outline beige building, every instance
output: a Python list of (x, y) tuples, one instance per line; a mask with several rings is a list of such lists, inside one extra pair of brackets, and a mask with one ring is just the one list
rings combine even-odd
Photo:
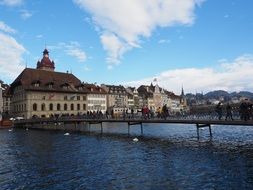
[(54, 62), (49, 59), (49, 52), (45, 49), (43, 52), (43, 58), (37, 64), (37, 69), (28, 68), (24, 69), (22, 73), (14, 80), (10, 87), (10, 92), (12, 96), (11, 103), (11, 114), (15, 117), (19, 116), (24, 118), (41, 117), (45, 117), (65, 115), (76, 115), (86, 113), (87, 109), (87, 95), (88, 91), (80, 80), (72, 74), (68, 73), (56, 72), (54, 70), (55, 67)]
[(123, 86), (119, 85), (120, 86), (111, 85), (107, 85), (103, 84), (102, 83), (101, 88), (103, 88), (107, 94), (107, 108), (111, 109), (111, 108), (115, 107), (120, 108), (127, 108), (128, 106), (128, 95), (126, 90)]

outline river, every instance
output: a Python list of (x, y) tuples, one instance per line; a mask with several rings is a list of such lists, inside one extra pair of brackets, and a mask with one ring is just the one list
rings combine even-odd
[[(140, 126), (131, 126), (131, 136), (127, 136), (127, 126), (112, 124), (108, 124), (104, 129), (104, 135), (99, 134), (100, 128), (93, 126), (91, 133), (71, 133), (67, 135), (62, 131), (49, 131), (14, 129), (13, 131), (5, 130), (0, 130), (0, 190), (30, 189), (34, 190), (87, 189), (97, 190), (102, 189), (116, 190), (121, 189), (156, 189), (253, 189), (253, 127), (237, 126), (212, 126), (213, 138), (209, 137), (208, 129), (200, 130), (200, 140), (196, 138), (196, 127), (192, 125), (154, 125), (148, 124), (144, 126), (144, 136), (140, 136)], [(138, 138), (137, 142), (132, 140)]]

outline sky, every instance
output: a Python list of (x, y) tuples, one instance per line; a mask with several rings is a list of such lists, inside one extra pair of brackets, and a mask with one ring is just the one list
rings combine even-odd
[(55, 63), (57, 72), (71, 72), (82, 81), (90, 83), (132, 86), (147, 85), (152, 82), (179, 95), (183, 86), (185, 93), (207, 92), (212, 90), (243, 91), (253, 91), (253, 0), (247, 0), (105, 0), (0, 0), (0, 79), (7, 83), (11, 83), (25, 67), (36, 68), (37, 61), (41, 59), (43, 50), (47, 48), (50, 53), (50, 57)]

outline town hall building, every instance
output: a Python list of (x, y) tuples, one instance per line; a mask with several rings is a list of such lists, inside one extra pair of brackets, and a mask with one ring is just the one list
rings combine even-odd
[(55, 65), (54, 61), (51, 61), (49, 57), (49, 53), (46, 48), (43, 52), (43, 58), (37, 62), (37, 69), (25, 68), (17, 78), (13, 82), (10, 87), (10, 94), (12, 95), (11, 108), (11, 114), (15, 117), (22, 117), (26, 118), (39, 117), (48, 117), (58, 115), (74, 115), (83, 114), (87, 112), (87, 95), (89, 91), (81, 81), (75, 76), (71, 73), (55, 72)]

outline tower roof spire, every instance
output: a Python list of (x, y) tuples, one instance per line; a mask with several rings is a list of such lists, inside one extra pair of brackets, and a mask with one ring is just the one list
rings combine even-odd
[(45, 48), (43, 52), (43, 57), (40, 62), (39, 60), (37, 63), (37, 69), (52, 71), (54, 71), (55, 67), (54, 61), (51, 61), (49, 58), (49, 51)]

